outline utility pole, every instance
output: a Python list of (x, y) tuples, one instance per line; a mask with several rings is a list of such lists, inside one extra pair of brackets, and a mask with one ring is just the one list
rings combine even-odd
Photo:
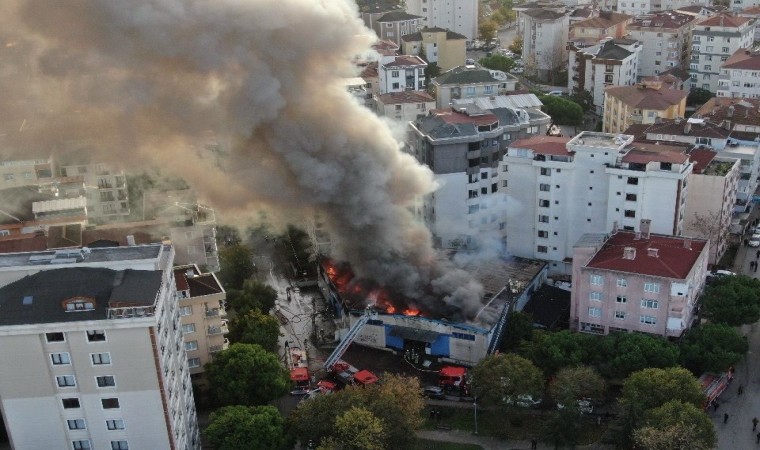
[(477, 397), (474, 397), (473, 406), (474, 404), (474, 426), (475, 424), (474, 431), (473, 435), (478, 435), (478, 431), (477, 414)]

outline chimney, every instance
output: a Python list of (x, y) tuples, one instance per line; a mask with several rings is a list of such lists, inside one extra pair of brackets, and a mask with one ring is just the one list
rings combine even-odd
[(618, 231), (618, 223), (617, 221), (613, 221), (612, 233), (614, 234), (615, 233)]
[(127, 244), (130, 246), (135, 246), (136, 244), (135, 238), (134, 235), (128, 235), (126, 236)]
[(727, 112), (726, 116), (730, 118), (731, 116), (732, 118), (735, 109), (733, 105), (732, 105), (727, 108)]
[(683, 241), (683, 245), (685, 249), (691, 250), (692, 248), (692, 241), (689, 239), (684, 239)]
[(636, 248), (634, 247), (625, 247), (624, 250), (623, 259), (630, 260), (634, 260), (636, 255)]
[(684, 134), (687, 135), (690, 133), (691, 129), (691, 123), (687, 121), (684, 127)]
[(649, 239), (650, 237), (650, 229), (651, 219), (641, 219), (640, 224), (640, 231), (643, 239)]
[(658, 249), (654, 248), (647, 248), (647, 252), (649, 257), (652, 257), (657, 258), (658, 256)]

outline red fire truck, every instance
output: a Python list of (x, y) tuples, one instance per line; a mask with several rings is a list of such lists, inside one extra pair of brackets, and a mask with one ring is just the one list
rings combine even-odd
[(706, 399), (704, 405), (705, 410), (726, 390), (733, 377), (733, 368), (726, 372), (718, 374), (708, 372), (702, 375), (699, 379), (699, 381), (702, 386)]
[(456, 366), (443, 366), (439, 372), (439, 386), (444, 389), (444, 391), (457, 393), (461, 395), (469, 395), (469, 385), (467, 381), (467, 368)]

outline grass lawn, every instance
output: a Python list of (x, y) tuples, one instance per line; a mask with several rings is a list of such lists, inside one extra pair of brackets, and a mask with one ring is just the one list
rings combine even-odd
[(470, 444), (446, 442), (421, 439), (417, 439), (413, 442), (413, 446), (409, 450), (483, 450), (483, 447), (475, 444)]

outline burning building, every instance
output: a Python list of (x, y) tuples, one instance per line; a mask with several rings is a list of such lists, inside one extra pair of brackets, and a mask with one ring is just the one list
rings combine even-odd
[(355, 277), (349, 266), (325, 259), (320, 262), (318, 282), (321, 291), (338, 320), (341, 337), (370, 308), (374, 313), (354, 339), (354, 344), (394, 351), (403, 351), (413, 347), (429, 357), (442, 361), (472, 366), (499, 347), (509, 312), (523, 307), (534, 290), (538, 289), (547, 278), (547, 265), (541, 261), (513, 258), (506, 260), (473, 261), (462, 267), (484, 286), (484, 294), (479, 309), (471, 314), (427, 292), (421, 293), (417, 299), (394, 292), (393, 288)]

